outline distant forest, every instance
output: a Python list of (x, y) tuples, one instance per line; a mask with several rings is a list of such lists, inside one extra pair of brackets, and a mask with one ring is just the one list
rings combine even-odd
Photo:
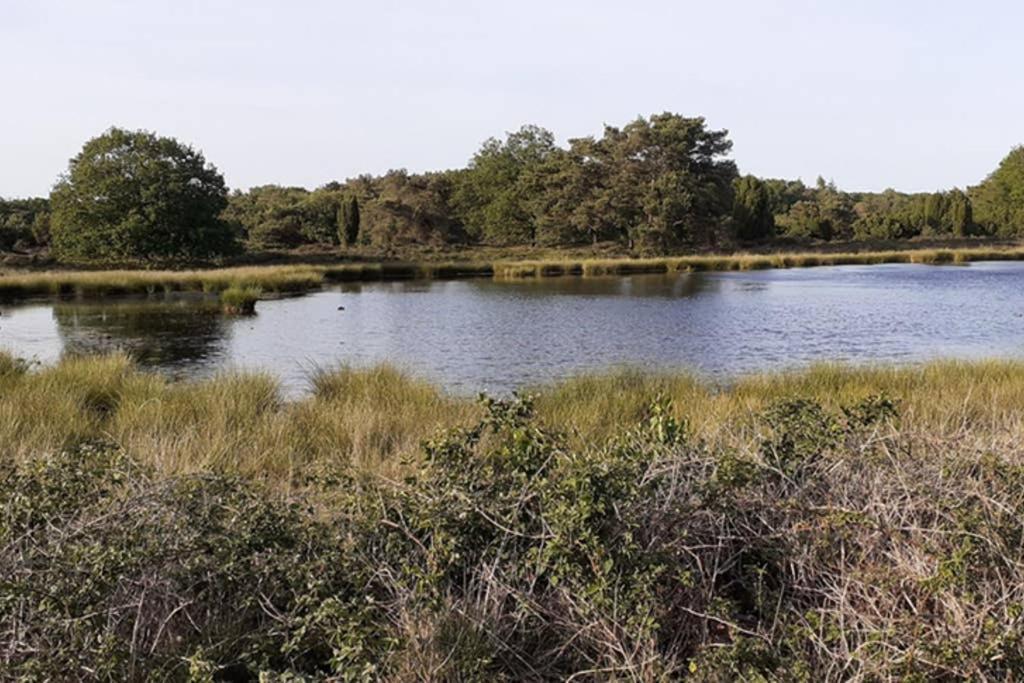
[[(602, 136), (577, 138), (560, 147), (549, 130), (531, 125), (485, 142), (464, 168), (419, 174), (396, 169), (381, 176), (364, 175), (310, 189), (269, 185), (229, 192), (218, 174), (221, 198), (214, 205), (235, 250), (294, 249), (308, 244), (398, 249), (411, 245), (495, 245), (571, 246), (614, 241), (638, 253), (661, 253), (773, 243), (981, 236), (1018, 237), (1024, 234), (1024, 147), (1014, 148), (993, 173), (973, 187), (928, 193), (846, 192), (820, 178), (810, 187), (799, 180), (769, 179), (740, 174), (730, 155), (732, 144), (726, 131), (710, 129), (704, 119), (665, 113), (633, 121), (622, 127), (605, 126)], [(65, 175), (49, 198), (0, 200), (0, 251), (30, 251), (51, 248), (54, 234), (85, 215), (80, 212), (53, 224), (55, 194), (69, 183)], [(153, 206), (129, 207), (123, 210), (153, 221)], [(123, 136), (122, 145), (129, 145), (132, 133), (110, 129)]]

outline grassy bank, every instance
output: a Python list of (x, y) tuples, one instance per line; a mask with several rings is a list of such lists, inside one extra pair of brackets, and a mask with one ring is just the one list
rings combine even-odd
[(880, 251), (699, 255), (641, 259), (568, 257), (526, 260), (447, 261), (310, 264), (251, 266), (202, 270), (10, 271), (0, 273), (0, 298), (12, 299), (46, 296), (68, 296), (91, 297), (122, 294), (157, 294), (182, 291), (220, 292), (230, 288), (258, 288), (266, 294), (308, 291), (329, 282), (416, 279), (443, 279), (473, 277), (518, 278), (569, 276), (592, 276), (711, 271), (733, 271), (837, 265), (865, 265), (891, 263), (941, 264), (991, 260), (1021, 260), (1024, 256), (1024, 247), (963, 247), (946, 249), (913, 249)]
[(317, 374), (308, 398), (284, 402), (273, 377), (235, 373), (200, 382), (175, 383), (136, 370), (125, 357), (68, 359), (56, 366), (30, 370), (8, 356), (0, 359), (0, 651), (11, 678), (98, 680), (376, 680), (632, 680), (639, 681), (1018, 680), (1024, 673), (1024, 454), (1024, 363), (941, 363), (899, 368), (820, 366), (803, 372), (754, 376), (716, 387), (687, 376), (622, 372), (584, 377), (536, 390), (536, 400), (480, 403), (447, 397), (433, 387), (385, 367)]
[[(126, 355), (69, 358), (54, 366), (31, 369), (0, 353), (0, 455), (19, 462), (89, 439), (110, 439), (164, 475), (214, 470), (256, 478), (286, 492), (301, 484), (308, 472), (324, 466), (393, 471), (417, 460), (421, 443), (443, 428), (460, 425), (479, 417), (483, 409), (473, 400), (448, 395), (431, 385), (387, 366), (364, 369), (343, 368), (311, 375), (311, 395), (296, 401), (285, 400), (278, 382), (269, 374), (234, 372), (203, 381), (177, 382), (137, 369)], [(822, 364), (801, 372), (745, 376), (727, 385), (715, 385), (685, 374), (660, 375), (628, 370), (581, 377), (533, 389), (538, 420), (547, 428), (562, 431), (576, 446), (610, 437), (643, 419), (654, 396), (670, 400), (674, 418), (685, 420), (696, 437), (722, 447), (744, 447), (750, 437), (751, 417), (775, 402), (789, 398), (811, 399), (831, 408), (883, 393), (901, 399), (902, 428), (937, 438), (970, 436), (1008, 440), (1024, 435), (1024, 363), (1008, 361), (966, 363), (950, 361), (911, 367), (856, 367)]]

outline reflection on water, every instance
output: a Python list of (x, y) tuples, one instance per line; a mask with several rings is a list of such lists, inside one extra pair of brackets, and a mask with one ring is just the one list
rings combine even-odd
[(0, 347), (49, 363), (64, 353), (128, 350), (146, 366), (189, 376), (204, 376), (225, 367), (262, 367), (280, 376), (288, 390), (303, 391), (312, 368), (340, 364), (396, 363), (458, 392), (499, 391), (624, 364), (731, 375), (754, 370), (796, 366), (819, 360), (872, 361), (912, 361), (936, 357), (1020, 356), (1024, 350), (1024, 263), (990, 263), (965, 266), (888, 265), (831, 267), (794, 270), (591, 278), (556, 278), (512, 281), (484, 280), (354, 283), (296, 298), (259, 302), (254, 318), (230, 318), (220, 315), (207, 299), (193, 298), (41, 304), (2, 308), (0, 319)]
[(134, 300), (105, 303), (57, 303), (52, 309), (57, 332), (64, 352), (78, 354), (126, 351), (142, 365), (185, 370), (194, 365), (215, 361), (223, 355), (232, 319), (222, 315), (216, 302), (194, 297), (158, 301)]

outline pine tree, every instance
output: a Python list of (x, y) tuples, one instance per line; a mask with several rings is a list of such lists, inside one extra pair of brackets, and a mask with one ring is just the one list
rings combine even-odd
[(339, 240), (344, 244), (350, 246), (354, 245), (358, 237), (360, 225), (360, 212), (357, 200), (355, 196), (344, 199), (338, 211), (338, 224)]

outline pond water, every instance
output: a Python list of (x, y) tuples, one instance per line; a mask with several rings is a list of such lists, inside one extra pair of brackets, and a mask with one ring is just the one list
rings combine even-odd
[(998, 262), (956, 266), (900, 265), (846, 266), (748, 272), (499, 281), (485, 279), (347, 284), (297, 297), (258, 302), (256, 316), (239, 318), (222, 316), (197, 297), (47, 302), (0, 306), (0, 348), (47, 364), (68, 353), (128, 350), (143, 365), (182, 377), (204, 377), (226, 368), (261, 368), (276, 374), (291, 395), (307, 390), (310, 373), (319, 367), (391, 362), (457, 393), (502, 392), (587, 371), (625, 365), (663, 369), (687, 369), (708, 375), (731, 376), (755, 370), (789, 368), (823, 360), (858, 362), (913, 362), (932, 358), (1024, 357), (1024, 262)]

